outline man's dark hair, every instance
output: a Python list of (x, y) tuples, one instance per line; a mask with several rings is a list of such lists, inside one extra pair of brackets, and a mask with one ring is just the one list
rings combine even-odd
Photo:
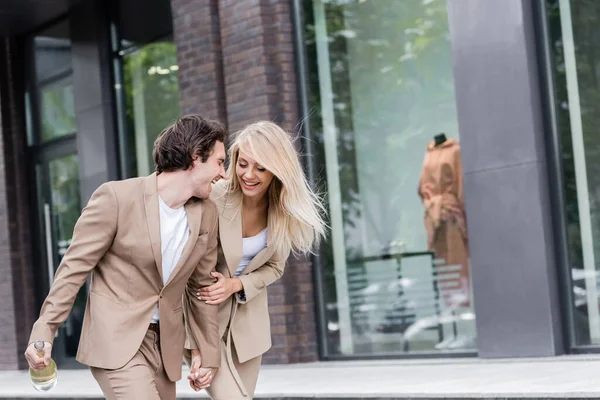
[(155, 141), (153, 153), (153, 159), (157, 173), (177, 171), (178, 170), (186, 170), (192, 167), (194, 157), (199, 156), (202, 162), (206, 162), (214, 148), (215, 143), (218, 141), (225, 143), (226, 135), (226, 130), (224, 126), (217, 121), (204, 119), (200, 115), (192, 114), (180, 118), (162, 131)]

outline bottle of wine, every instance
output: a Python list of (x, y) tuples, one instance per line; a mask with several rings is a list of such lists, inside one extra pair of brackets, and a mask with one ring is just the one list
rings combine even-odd
[[(29, 370), (31, 382), (34, 388), (39, 391), (48, 391), (52, 389), (56, 386), (57, 380), (57, 368), (55, 362), (51, 359), (49, 364), (44, 368), (40, 370), (34, 370), (30, 368)], [(43, 357), (44, 353), (43, 349), (45, 344), (43, 340), (39, 340), (34, 343), (34, 347), (38, 354), (38, 356)]]

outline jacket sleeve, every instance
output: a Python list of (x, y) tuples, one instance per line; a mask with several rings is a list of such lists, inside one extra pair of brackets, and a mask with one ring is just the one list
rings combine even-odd
[(243, 286), (243, 290), (235, 294), (239, 303), (244, 304), (256, 297), (256, 296), (268, 286), (277, 280), (283, 275), (286, 261), (289, 255), (289, 251), (284, 254), (276, 252), (271, 259), (260, 267), (248, 274), (239, 276)]
[(208, 304), (195, 296), (197, 289), (209, 286), (217, 281), (210, 275), (215, 270), (217, 259), (217, 212), (212, 203), (208, 203), (213, 207), (211, 230), (207, 233), (208, 237), (206, 252), (199, 262), (187, 283), (183, 301), (186, 326), (186, 349), (199, 349), (202, 359), (202, 366), (216, 368), (220, 367), (220, 345), (218, 325), (218, 306)]
[(71, 310), (75, 297), (92, 271), (111, 246), (117, 230), (118, 203), (114, 190), (110, 185), (105, 183), (94, 192), (75, 225), (71, 243), (64, 256), (55, 274), (51, 289), (42, 306), (39, 317), (33, 326), (29, 342), (42, 340), (52, 343), (58, 328), (65, 321)]

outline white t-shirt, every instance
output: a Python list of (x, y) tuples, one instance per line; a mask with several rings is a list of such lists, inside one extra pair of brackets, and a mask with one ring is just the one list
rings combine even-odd
[[(160, 232), (161, 238), (162, 265), (163, 285), (166, 284), (181, 256), (184, 247), (189, 237), (189, 228), (187, 216), (184, 205), (176, 209), (169, 208), (164, 201), (159, 197)], [(159, 318), (158, 306), (152, 318), (153, 323), (158, 322)]]
[(248, 238), (243, 238), (243, 254), (240, 262), (234, 275), (234, 277), (239, 276), (255, 256), (262, 250), (267, 246), (267, 228), (256, 235)]

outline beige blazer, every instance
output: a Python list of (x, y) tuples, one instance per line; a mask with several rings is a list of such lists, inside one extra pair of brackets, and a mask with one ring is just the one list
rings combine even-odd
[[(215, 283), (210, 274), (214, 269), (217, 256), (217, 215), (215, 205), (210, 201), (192, 199), (185, 205), (190, 229), (190, 236), (180, 259), (167, 283), (163, 286), (158, 197), (156, 187), (156, 174), (146, 177), (106, 183), (96, 190), (75, 226), (72, 241), (55, 275), (53, 284), (31, 333), (30, 341), (41, 339), (52, 343), (56, 331), (69, 314), (77, 292), (91, 273), (91, 283), (77, 356), (78, 362), (98, 368), (117, 369), (125, 365), (139, 349), (157, 305), (160, 313), (160, 345), (165, 370), (170, 380), (175, 381), (181, 379), (181, 364), (185, 335), (182, 308), (183, 293), (198, 285), (205, 286)], [(217, 307), (208, 305), (192, 296), (185, 296), (190, 328), (202, 353), (204, 366), (218, 367), (220, 363), (220, 339), (217, 320)]]
[[(229, 334), (235, 344), (236, 352), (241, 363), (263, 354), (272, 346), (266, 287), (277, 280), (283, 275), (285, 263), (290, 253), (280, 254), (268, 243), (266, 248), (256, 255), (239, 277), (244, 287), (245, 299), (240, 298), (238, 293), (219, 305), (219, 334), (222, 338), (229, 325)], [(225, 193), (225, 182), (220, 182), (214, 186), (211, 198), (217, 206), (219, 217), (219, 242), (217, 264), (217, 270), (226, 277), (233, 277), (242, 258), (242, 236), (241, 195)]]

